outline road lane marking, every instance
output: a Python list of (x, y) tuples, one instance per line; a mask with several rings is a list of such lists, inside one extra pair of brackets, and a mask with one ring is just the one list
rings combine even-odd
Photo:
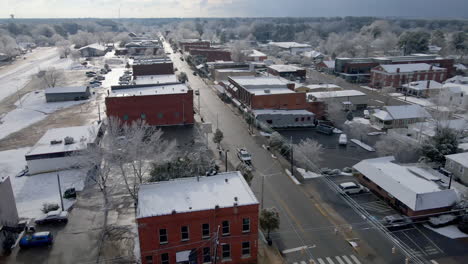
[(344, 261), (339, 257), (341, 256), (335, 256), (336, 260), (340, 263), (338, 264), (345, 264)]
[(343, 255), (342, 257), (346, 262), (348, 264), (354, 264), (352, 262), (347, 256)]
[(353, 255), (350, 255), (351, 259), (353, 259), (356, 263), (357, 264), (361, 264), (361, 263), (357, 257)]
[(286, 254), (298, 251), (305, 249), (311, 248), (315, 248), (315, 245), (311, 246), (303, 246), (290, 249), (283, 250), (282, 253), (285, 254)]

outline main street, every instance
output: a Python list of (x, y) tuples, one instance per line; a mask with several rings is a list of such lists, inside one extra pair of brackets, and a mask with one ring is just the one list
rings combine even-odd
[[(270, 152), (264, 149), (259, 143), (255, 136), (250, 135), (246, 124), (236, 111), (223, 103), (214, 92), (211, 87), (205, 84), (199, 77), (192, 75), (192, 71), (186, 63), (180, 60), (180, 54), (176, 53), (171, 56), (175, 66), (182, 72), (187, 72), (189, 83), (193, 90), (199, 90), (200, 94), (201, 114), (206, 122), (211, 122), (215, 128), (217, 123), (224, 134), (223, 147), (229, 150), (229, 159), (234, 164), (238, 163), (234, 154), (237, 147), (246, 147), (253, 156), (253, 161), (255, 169), (252, 188), (260, 201), (262, 194), (262, 177), (264, 177), (263, 198), (265, 208), (274, 207), (279, 211), (281, 219), (280, 229), (271, 235), (275, 244), (284, 255), (288, 263), (292, 263), (313, 260), (317, 263), (326, 260), (330, 263), (342, 263), (338, 260), (349, 260), (353, 263), (404, 263), (404, 258), (400, 253), (392, 254), (391, 250), (392, 245), (383, 238), (379, 231), (374, 230), (357, 214), (349, 207), (343, 206), (343, 210), (347, 210), (353, 215), (353, 219), (346, 219), (346, 221), (327, 204), (320, 200), (321, 192), (327, 193), (334, 192), (326, 186), (318, 193), (315, 185), (297, 185), (290, 179), (276, 159), (272, 157)], [(366, 228), (366, 239), (361, 238), (359, 233), (350, 228), (349, 223), (357, 223), (360, 228)], [(355, 251), (345, 239), (358, 239), (361, 250)], [(336, 193), (335, 197), (339, 204), (340, 197)], [(198, 98), (195, 98), (195, 106), (198, 107)], [(365, 243), (371, 237), (371, 244)]]

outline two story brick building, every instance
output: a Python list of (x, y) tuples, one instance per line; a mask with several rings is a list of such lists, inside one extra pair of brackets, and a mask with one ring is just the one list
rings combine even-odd
[(141, 185), (138, 196), (139, 200), (137, 212), (137, 218), (141, 258), (143, 264), (203, 263), (213, 263), (216, 258), (216, 263), (237, 264), (252, 264), (257, 262), (258, 221), (259, 203), (240, 172), (228, 172), (213, 176), (184, 178), (168, 181)]
[(395, 88), (402, 88), (406, 84), (417, 81), (435, 81), (441, 83), (447, 79), (447, 69), (438, 67), (424, 63), (419, 63), (415, 64), (401, 64), (381, 65), (377, 66), (371, 70), (370, 86), (376, 88), (390, 87)]

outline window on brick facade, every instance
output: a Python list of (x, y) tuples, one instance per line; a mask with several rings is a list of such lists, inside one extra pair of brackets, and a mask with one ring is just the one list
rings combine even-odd
[(250, 242), (242, 242), (242, 257), (250, 257), (251, 252), (250, 247)]
[(161, 264), (169, 264), (169, 254), (167, 253), (162, 253), (161, 256)]
[(229, 259), (231, 258), (230, 245), (228, 244), (223, 244), (222, 247), (222, 259)]
[(222, 224), (222, 234), (223, 236), (231, 234), (230, 233), (230, 226), (229, 221), (223, 221)]
[(146, 256), (145, 258), (146, 264), (152, 264), (153, 262), (153, 257), (151, 256)]
[(160, 244), (164, 244), (169, 242), (168, 241), (167, 229), (159, 229), (159, 236)]
[(211, 256), (210, 247), (206, 247), (204, 248), (203, 249), (203, 263), (207, 263), (211, 262)]
[(242, 221), (242, 232), (250, 232), (250, 218), (243, 218)]
[(202, 225), (202, 238), (209, 238), (210, 236), (210, 231), (209, 224), (207, 223), (203, 224)]
[(182, 226), (181, 229), (181, 240), (184, 241), (189, 240), (189, 230), (188, 226)]

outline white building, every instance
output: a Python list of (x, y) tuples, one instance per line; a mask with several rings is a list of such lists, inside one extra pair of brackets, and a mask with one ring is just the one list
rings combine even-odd
[(95, 43), (83, 47), (79, 49), (79, 51), (82, 57), (90, 57), (103, 56), (107, 53), (108, 49), (108, 48), (104, 46), (97, 43)]
[(385, 106), (384, 109), (372, 114), (370, 119), (371, 123), (378, 127), (382, 129), (399, 128), (407, 127), (408, 125), (420, 122), (423, 122), (432, 116), (424, 109), (424, 108), (418, 105), (401, 105), (399, 106)]
[(424, 168), (416, 166), (405, 166), (394, 163), (394, 156), (363, 160), (352, 167), (356, 172), (354, 174), (362, 184), (366, 186), (382, 197), (389, 203), (400, 210), (408, 216), (419, 216), (427, 214), (448, 211), (458, 201), (458, 197), (454, 189), (448, 189), (444, 184), (440, 183), (440, 179), (432, 174)]
[(323, 61), (325, 57), (322, 53), (314, 50), (310, 51), (303, 52), (303, 54), (301, 55), (312, 60), (314, 64), (319, 63)]
[(454, 77), (446, 82), (443, 86), (444, 88), (441, 90), (439, 98), (439, 104), (443, 106), (447, 106), (455, 110), (462, 111), (466, 111), (468, 108), (468, 77), (457, 77), (459, 78)]
[(313, 50), (311, 45), (307, 44), (303, 44), (295, 42), (270, 42), (269, 44), (270, 46), (279, 48), (284, 51), (286, 51), (294, 55), (297, 55), (301, 53), (311, 51)]
[(453, 173), (454, 177), (459, 180), (465, 185), (468, 185), (468, 151), (463, 153), (454, 154), (450, 155), (446, 155), (445, 158), (446, 158), (445, 169)]
[(49, 129), (25, 156), (30, 175), (55, 171), (72, 168), (77, 165), (74, 155), (78, 155), (77, 153), (85, 149), (91, 144), (97, 144), (101, 135), (101, 125), (88, 125), (84, 126), (80, 126)]
[(432, 80), (427, 80), (423, 81), (416, 81), (405, 84), (402, 85), (403, 89), (406, 90), (409, 95), (419, 96), (424, 97), (432, 97), (438, 95), (443, 87), (444, 86), (440, 83)]
[(290, 110), (268, 109), (259, 109), (255, 110), (251, 110), (256, 119), (261, 122), (268, 123), (270, 127), (275, 128), (300, 127), (309, 127), (314, 126), (315, 114), (310, 112), (306, 110)]
[(346, 111), (349, 109), (353, 110), (366, 108), (367, 106), (368, 99), (366, 94), (362, 92), (355, 90), (337, 90), (335, 91), (313, 92), (307, 93), (307, 99), (310, 101), (317, 101), (324, 102), (328, 104), (333, 103), (341, 103)]
[[(12, 188), (11, 182), (9, 176), (0, 175), (0, 227), (3, 225), (11, 226), (15, 226), (18, 222), (19, 219), (15, 199), (14, 194)], [(0, 246), (2, 241), (0, 235)], [(1, 253), (1, 247), (0, 250)]]

